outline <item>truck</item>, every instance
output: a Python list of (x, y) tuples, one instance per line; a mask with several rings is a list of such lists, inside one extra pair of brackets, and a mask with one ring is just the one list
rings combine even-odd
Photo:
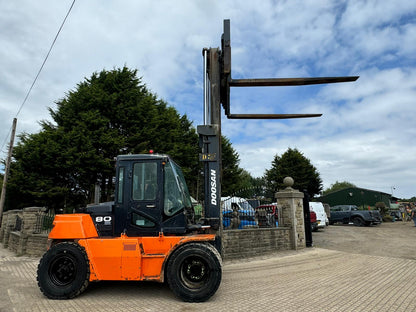
[(382, 218), (378, 210), (361, 210), (355, 205), (337, 205), (330, 208), (331, 212), (329, 220), (329, 224), (340, 223), (347, 224), (352, 223), (356, 226), (367, 226), (380, 224), (382, 222)]
[(52, 299), (69, 299), (80, 295), (87, 287), (90, 282), (109, 280), (167, 282), (176, 297), (189, 302), (201, 302), (207, 300), (216, 293), (222, 278), (221, 217), (221, 104), (227, 117), (233, 119), (278, 119), (318, 117), (322, 114), (231, 114), (229, 103), (230, 87), (259, 86), (290, 86), (355, 81), (358, 77), (273, 78), (269, 79), (231, 79), (230, 20), (224, 20), (224, 32), (221, 38), (221, 48), (203, 48), (204, 68), (204, 124), (197, 126), (201, 151), (198, 158), (203, 164), (204, 188), (204, 216), (195, 223), (195, 215), (186, 183), (181, 169), (172, 158), (164, 154), (119, 155), (116, 160), (114, 201), (91, 205), (84, 208), (79, 213), (56, 215), (48, 240), (48, 249), (39, 262), (37, 273), (38, 286), (45, 296)]

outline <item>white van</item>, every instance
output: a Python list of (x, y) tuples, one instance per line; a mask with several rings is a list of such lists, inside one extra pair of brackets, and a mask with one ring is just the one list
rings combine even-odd
[(323, 205), (321, 202), (310, 202), (309, 205), (310, 210), (315, 212), (316, 213), (318, 229), (321, 228), (325, 228), (329, 223), (329, 221)]

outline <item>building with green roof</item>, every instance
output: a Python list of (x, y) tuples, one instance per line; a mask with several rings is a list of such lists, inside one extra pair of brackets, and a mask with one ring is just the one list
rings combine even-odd
[(392, 200), (397, 200), (396, 198), (392, 198), (392, 195), (387, 193), (356, 187), (347, 188), (328, 193), (318, 199), (320, 201), (323, 203), (329, 204), (331, 207), (337, 205), (355, 205), (363, 209), (367, 209), (370, 205), (370, 207), (374, 208), (376, 203), (380, 202), (384, 202), (387, 208), (389, 208)]

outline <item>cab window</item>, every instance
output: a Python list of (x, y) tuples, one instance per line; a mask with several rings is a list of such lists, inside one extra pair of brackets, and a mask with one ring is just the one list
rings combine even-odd
[(168, 216), (172, 216), (177, 212), (187, 207), (192, 207), (192, 205), (188, 189), (182, 172), (180, 168), (172, 161), (166, 163), (164, 171), (164, 213)]
[(133, 170), (133, 187), (132, 194), (133, 200), (155, 200), (157, 193), (157, 163), (153, 162), (145, 162), (141, 163), (135, 163)]
[(154, 227), (155, 225), (155, 223), (149, 219), (143, 216), (139, 215), (135, 213), (132, 213), (132, 224), (137, 225), (135, 226), (146, 227)]
[(124, 172), (125, 168), (124, 167), (120, 167), (119, 170), (118, 181), (117, 198), (117, 203), (121, 203), (123, 202), (123, 198), (124, 180)]

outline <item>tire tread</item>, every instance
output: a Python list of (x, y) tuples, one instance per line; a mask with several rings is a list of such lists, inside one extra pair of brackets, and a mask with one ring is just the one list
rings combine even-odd
[[(169, 285), (173, 293), (179, 298), (187, 302), (204, 302), (214, 295), (220, 285), (222, 272), (222, 259), (219, 253), (215, 247), (208, 243), (188, 243), (178, 247), (168, 259), (166, 276)], [(176, 277), (176, 259), (184, 252), (188, 252), (191, 250), (201, 252), (209, 257), (213, 262), (212, 264), (216, 266), (213, 271), (213, 274), (217, 280), (213, 282), (210, 288), (198, 293), (191, 293), (183, 291), (182, 287)]]
[[(40, 289), (43, 294), (50, 299), (71, 299), (81, 294), (88, 287), (89, 283), (90, 269), (89, 260), (86, 252), (84, 247), (74, 242), (63, 242), (58, 244), (51, 247), (42, 257), (39, 263), (37, 271), (37, 282)], [(86, 263), (86, 275), (85, 279), (82, 284), (77, 291), (70, 293), (66, 295), (55, 295), (49, 292), (42, 286), (42, 282), (40, 280), (41, 271), (45, 261), (48, 261), (48, 257), (49, 257), (48, 253), (52, 248), (56, 248), (56, 246), (61, 246), (65, 244), (69, 246), (75, 247), (78, 251), (83, 257)]]

